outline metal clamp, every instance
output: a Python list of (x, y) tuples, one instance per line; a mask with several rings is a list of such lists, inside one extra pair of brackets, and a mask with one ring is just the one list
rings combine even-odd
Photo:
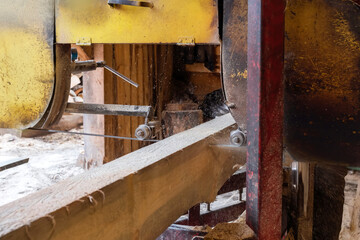
[(145, 7), (153, 8), (154, 6), (152, 2), (137, 1), (127, 0), (108, 0), (108, 4), (111, 5), (126, 5), (130, 6)]

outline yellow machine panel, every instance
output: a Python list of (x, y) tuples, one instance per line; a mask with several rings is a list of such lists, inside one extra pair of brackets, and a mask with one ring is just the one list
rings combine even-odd
[[(56, 0), (56, 41), (59, 43), (77, 43), (81, 45), (86, 45), (92, 43), (180, 43), (184, 44), (189, 43), (219, 43), (217, 9), (216, 1), (212, 0), (147, 0), (146, 4), (153, 6), (151, 7), (146, 7), (122, 5), (116, 4), (110, 6), (107, 0)], [(140, 1), (124, 1), (126, 2), (141, 3)]]
[(54, 2), (46, 0), (1, 0), (0, 3), (0, 128), (17, 128), (22, 129), (34, 126), (44, 114), (50, 102), (52, 96), (54, 80), (53, 46), (54, 36)]

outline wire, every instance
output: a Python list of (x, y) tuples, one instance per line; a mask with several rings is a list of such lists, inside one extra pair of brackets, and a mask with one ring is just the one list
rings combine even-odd
[(99, 137), (111, 138), (127, 140), (139, 141), (150, 142), (157, 142), (160, 140), (141, 140), (136, 138), (126, 137), (115, 136), (109, 135), (105, 135), (89, 133), (73, 132), (64, 131), (58, 130), (42, 129), (30, 128), (32, 130), (42, 131), (46, 132), (55, 133), (62, 133), (78, 135), (90, 136)]

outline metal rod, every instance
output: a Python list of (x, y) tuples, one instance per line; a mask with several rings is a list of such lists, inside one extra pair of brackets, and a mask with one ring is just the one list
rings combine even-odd
[(104, 68), (111, 72), (125, 81), (129, 83), (135, 87), (138, 88), (139, 86), (139, 85), (130, 79), (118, 72), (110, 67), (106, 65), (105, 64)]
[(94, 114), (109, 115), (114, 115), (133, 116), (148, 117), (152, 117), (152, 107), (150, 106), (125, 105), (111, 104), (98, 104), (78, 103), (68, 103), (65, 112), (72, 113)]
[(77, 135), (92, 136), (96, 137), (113, 138), (117, 139), (132, 140), (136, 141), (153, 142), (157, 142), (160, 140), (140, 140), (136, 138), (127, 137), (113, 136), (109, 135), (105, 135), (89, 133), (71, 132), (58, 130), (42, 129), (31, 128), (31, 130), (44, 131), (44, 132), (57, 133), (64, 133)]
[(0, 171), (4, 171), (4, 170), (18, 166), (23, 164), (28, 163), (29, 159), (30, 158), (22, 158), (20, 159), (14, 159), (2, 162), (1, 164), (0, 162)]

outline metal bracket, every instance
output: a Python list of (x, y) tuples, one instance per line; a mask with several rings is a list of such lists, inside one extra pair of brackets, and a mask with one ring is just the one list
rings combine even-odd
[(154, 6), (152, 2), (137, 1), (127, 0), (108, 0), (108, 3), (110, 6), (115, 5), (124, 5), (131, 6), (144, 7), (153, 8)]
[(76, 43), (76, 45), (81, 46), (91, 46), (92, 42), (92, 39), (89, 37), (83, 37), (79, 39), (78, 39)]
[(177, 45), (184, 46), (195, 46), (195, 38), (193, 37), (180, 37), (178, 41)]

